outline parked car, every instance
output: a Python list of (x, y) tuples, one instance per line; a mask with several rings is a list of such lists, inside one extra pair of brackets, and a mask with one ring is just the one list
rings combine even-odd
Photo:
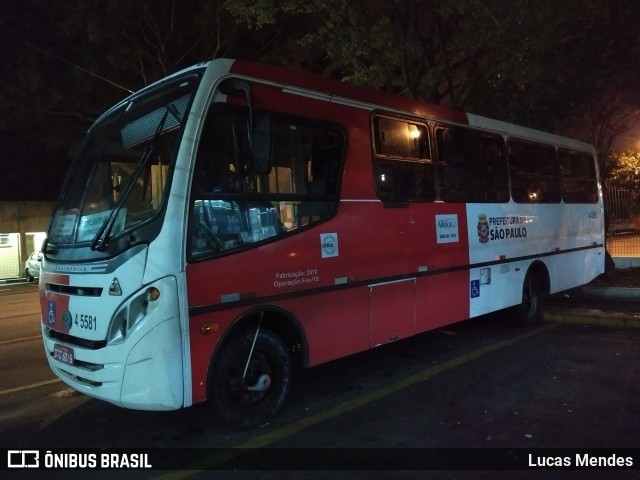
[(31, 282), (40, 275), (40, 269), (42, 257), (42, 252), (35, 252), (31, 253), (25, 264), (25, 274), (27, 281)]

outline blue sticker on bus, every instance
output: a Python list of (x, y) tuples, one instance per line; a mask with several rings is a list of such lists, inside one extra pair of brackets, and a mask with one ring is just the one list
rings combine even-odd
[(471, 298), (476, 298), (480, 296), (480, 280), (471, 280), (471, 284), (470, 293)]
[(48, 312), (47, 317), (47, 321), (49, 325), (53, 325), (55, 324), (56, 312), (56, 306), (55, 302), (49, 301), (48, 302), (48, 309), (47, 307)]

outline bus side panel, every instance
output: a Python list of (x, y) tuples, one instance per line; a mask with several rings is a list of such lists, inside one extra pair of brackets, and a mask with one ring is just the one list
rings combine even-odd
[(314, 297), (302, 297), (289, 300), (278, 304), (303, 321), (309, 349), (308, 354), (308, 365), (313, 366), (358, 352), (366, 350), (370, 347), (369, 326), (369, 293), (367, 287), (355, 287), (318, 295)]
[(438, 273), (417, 279), (416, 287), (416, 310), (417, 318), (416, 322), (418, 332), (422, 332), (467, 319), (469, 318), (469, 273), (466, 268), (462, 270), (445, 273)]
[(521, 303), (522, 298), (522, 286), (529, 266), (535, 261), (542, 261), (549, 272), (550, 294), (587, 283), (604, 270), (604, 255), (601, 204), (517, 204), (510, 202), (505, 204), (471, 204), (467, 206), (470, 228), (468, 232), (471, 264), (486, 264), (471, 271), (471, 282), (475, 288), (471, 295), (471, 317), (476, 316)]
[[(301, 324), (309, 341), (309, 364), (315, 364), (366, 349), (370, 344), (368, 281), (408, 273), (408, 251), (402, 241), (408, 231), (409, 221), (407, 210), (384, 210), (379, 201), (366, 201), (341, 204), (336, 218), (304, 231), (294, 232), (288, 237), (227, 256), (187, 265), (189, 308), (223, 308), (226, 302), (230, 307), (215, 314), (194, 315), (190, 319), (190, 339), (193, 370), (194, 402), (203, 396), (204, 389), (200, 385), (206, 377), (206, 369), (216, 346), (218, 337), (222, 336), (229, 325), (245, 311), (257, 304), (271, 303), (290, 311)], [(217, 331), (210, 335), (203, 335), (200, 330), (208, 324), (214, 324)], [(328, 236), (335, 242), (333, 250), (322, 245)], [(245, 307), (235, 307), (233, 302), (241, 302)], [(399, 321), (415, 322), (413, 317)]]
[(206, 400), (207, 396), (206, 388), (208, 372), (213, 353), (216, 347), (235, 316), (240, 314), (241, 309), (234, 309), (215, 313), (209, 313), (191, 317), (189, 321), (191, 368), (192, 394), (192, 401), (194, 404)]
[(555, 226), (560, 224), (561, 220), (558, 216), (562, 210), (560, 204), (517, 204), (511, 201), (507, 203), (495, 204), (468, 204), (467, 208), (470, 227), (468, 232), (471, 264), (486, 264), (472, 270), (470, 281), (473, 285), (470, 316), (474, 317), (519, 304), (522, 300), (522, 289), (525, 275), (530, 264), (538, 257), (546, 264), (553, 252), (562, 247)]
[[(382, 203), (377, 201), (359, 202), (342, 202), (335, 218), (303, 231), (293, 232), (275, 241), (217, 258), (188, 265), (187, 272), (189, 303), (190, 308), (206, 305), (215, 305), (226, 301), (253, 298), (256, 303), (262, 303), (261, 297), (288, 295), (312, 294), (318, 289), (344, 289), (346, 284), (357, 282), (376, 283), (400, 275), (410, 275), (418, 270), (417, 248), (421, 250), (425, 262), (430, 257), (438, 257), (438, 252), (431, 251), (421, 238), (416, 236), (408, 209), (384, 209)], [(325, 243), (329, 236), (333, 241), (330, 249)]]
[(416, 331), (421, 332), (469, 318), (469, 275), (468, 270), (469, 258), (467, 234), (467, 220), (464, 204), (448, 204), (437, 202), (435, 203), (415, 203), (411, 205), (411, 224), (413, 228), (410, 234), (414, 239), (407, 256), (411, 258), (411, 268), (421, 274), (416, 281), (415, 309), (416, 313)]
[(604, 212), (601, 204), (566, 204), (563, 209), (562, 228), (556, 230), (563, 248), (571, 249), (599, 245), (599, 247), (565, 254), (556, 259), (550, 268), (551, 293), (562, 291), (582, 285), (589, 282), (604, 272), (604, 264), (606, 253), (604, 245)]
[[(343, 201), (335, 218), (305, 231), (296, 232), (280, 240), (220, 258), (187, 265), (189, 308), (206, 307), (218, 308), (229, 302), (229, 308), (218, 313), (193, 316), (190, 320), (190, 332), (193, 370), (194, 402), (203, 396), (207, 368), (218, 338), (241, 313), (256, 304), (271, 303), (290, 311), (303, 327), (309, 346), (308, 363), (314, 365), (439, 326), (468, 318), (469, 300), (467, 225), (464, 206), (438, 203), (408, 205), (400, 208), (385, 208), (381, 201)], [(201, 327), (214, 323), (218, 331), (210, 335), (202, 335)], [(322, 245), (327, 234), (335, 240), (335, 247), (329, 251)], [(432, 271), (434, 275), (421, 276), (420, 272)], [(233, 302), (245, 303), (244, 307), (236, 307)], [(437, 271), (455, 269), (447, 274)]]

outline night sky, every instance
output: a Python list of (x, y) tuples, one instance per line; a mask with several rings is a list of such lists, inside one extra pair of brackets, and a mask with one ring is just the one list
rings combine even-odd
[[(84, 24), (94, 26), (79, 13), (88, 14), (90, 10), (79, 12), (75, 2), (55, 2), (49, 5), (37, 0), (28, 0), (23, 2), (7, 2), (0, 18), (0, 59), (0, 155), (0, 201), (54, 201), (58, 196), (75, 151), (91, 121), (112, 104), (127, 95), (120, 83), (132, 89), (143, 84), (142, 78), (135, 77), (135, 69), (128, 68), (138, 57), (130, 40), (121, 35), (110, 35), (115, 30), (83, 28)], [(587, 45), (602, 46), (600, 58), (607, 60), (598, 63), (602, 68), (596, 69), (586, 64), (585, 78), (594, 77), (594, 86), (618, 85), (612, 80), (620, 78), (619, 86), (628, 87), (624, 82), (635, 84), (640, 44), (635, 27), (640, 14), (635, 1), (620, 2), (620, 7), (610, 8), (604, 0), (585, 7), (583, 28), (594, 26), (594, 34), (602, 34), (606, 41)], [(243, 58), (242, 53), (253, 56), (262, 39), (270, 37), (258, 29), (249, 32), (257, 39), (253, 42), (239, 36), (229, 56)], [(197, 30), (177, 30), (181, 35), (174, 35), (167, 45), (178, 49), (171, 54), (179, 59), (195, 39), (186, 34)], [(639, 122), (618, 138), (617, 148), (637, 150), (640, 146), (636, 132), (640, 130)], [(300, 55), (306, 62), (308, 58), (296, 49), (286, 50), (290, 43), (280, 44), (274, 41), (275, 48), (270, 55)], [(611, 13), (609, 17), (598, 15), (593, 26), (589, 21), (589, 8), (594, 9), (594, 14), (603, 11)], [(106, 52), (121, 57), (114, 65), (104, 60)], [(595, 59), (593, 50), (584, 48), (585, 58)], [(95, 43), (87, 43), (79, 39), (93, 38), (92, 34), (99, 35)], [(229, 35), (237, 31), (246, 36), (247, 31), (235, 28), (226, 30)], [(184, 12), (191, 13), (190, 2), (183, 2)], [(533, 59), (540, 62), (540, 69), (546, 68), (545, 62), (534, 55)], [(95, 25), (110, 24), (101, 16)], [(622, 48), (607, 49), (608, 44), (626, 46)], [(198, 59), (208, 58), (203, 52), (212, 53), (206, 47)], [(479, 115), (494, 116), (490, 112), (476, 111)], [(135, 30), (143, 38), (147, 38), (145, 31)], [(319, 52), (312, 51), (313, 56), (325, 59)], [(151, 69), (157, 58), (145, 65)], [(599, 77), (596, 72), (613, 72)], [(143, 27), (132, 21), (129, 27)], [(128, 7), (137, 2), (121, 2)], [(611, 29), (621, 23), (625, 28)], [(116, 84), (104, 78), (119, 80)], [(631, 72), (627, 77), (618, 73)]]
[(46, 153), (34, 143), (26, 141), (15, 142), (12, 138), (2, 138), (0, 146), (2, 171), (0, 175), (0, 201), (55, 201), (60, 191), (72, 157), (63, 153), (54, 154)]

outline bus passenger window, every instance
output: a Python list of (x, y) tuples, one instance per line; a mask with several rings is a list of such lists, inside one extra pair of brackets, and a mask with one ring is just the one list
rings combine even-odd
[(380, 199), (387, 202), (433, 201), (435, 197), (435, 185), (433, 173), (433, 167), (431, 163), (375, 159), (374, 164), (374, 173), (376, 180), (376, 190)]
[(438, 163), (440, 198), (446, 202), (480, 203), (485, 202), (505, 202), (509, 201), (508, 178), (504, 140), (500, 135), (481, 132), (466, 128), (458, 127), (437, 127), (436, 132), (436, 140), (438, 155)]
[(520, 203), (559, 203), (561, 198), (560, 179), (557, 164), (555, 147), (531, 142), (508, 139), (508, 150), (509, 172), (511, 183), (511, 193), (514, 201)]
[(425, 126), (401, 120), (393, 119), (385, 117), (374, 117), (374, 130), (376, 153), (380, 155), (417, 160), (430, 158), (429, 146), (427, 130)]
[(386, 202), (400, 202), (431, 201), (435, 200), (435, 182), (434, 167), (431, 161), (428, 130), (425, 125), (414, 123), (399, 119), (378, 116), (373, 119), (373, 130), (375, 151), (373, 160), (374, 166), (375, 189), (379, 198)]
[(561, 148), (558, 152), (562, 184), (562, 198), (565, 203), (595, 203), (598, 199), (598, 193), (595, 163), (593, 156), (585, 153), (566, 150)]

